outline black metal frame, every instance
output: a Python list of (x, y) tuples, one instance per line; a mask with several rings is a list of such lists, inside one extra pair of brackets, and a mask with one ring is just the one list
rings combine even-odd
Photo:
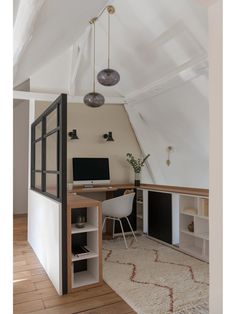
[[(46, 196), (59, 201), (62, 205), (62, 280), (62, 292), (63, 294), (67, 293), (67, 94), (62, 94), (31, 124), (31, 189)], [(46, 159), (46, 141), (47, 137), (57, 132), (57, 170), (47, 170)], [(46, 174), (53, 174), (57, 175), (57, 191), (56, 196), (46, 191)], [(47, 132), (46, 127), (47, 116), (55, 110), (57, 111), (57, 127)], [(42, 141), (41, 154), (41, 169), (35, 169), (35, 147), (37, 142)], [(35, 173), (39, 172), (41, 173), (41, 189), (35, 187)], [(42, 130), (41, 137), (35, 139), (35, 128), (40, 123), (42, 123)]]
[[(63, 169), (63, 159), (66, 152), (66, 147), (63, 155), (62, 152), (64, 144), (63, 142), (66, 141), (66, 136), (65, 138), (67, 132), (66, 127), (66, 117), (67, 113), (66, 104), (66, 96), (67, 95), (63, 94), (55, 100), (31, 125), (31, 189), (50, 197), (58, 201), (62, 201), (62, 191), (61, 187), (62, 183), (62, 177), (66, 169)], [(57, 165), (56, 170), (48, 170), (46, 163), (46, 155), (47, 151), (46, 142), (47, 138), (57, 132)], [(46, 174), (53, 174), (57, 175), (57, 191), (56, 196), (46, 191)], [(48, 115), (54, 111), (56, 109), (57, 117), (57, 127), (47, 132), (46, 127), (47, 119)], [(35, 153), (36, 145), (40, 140), (42, 144), (41, 149), (41, 169), (35, 169), (35, 159), (36, 155)], [(41, 173), (41, 188), (35, 187), (35, 173)], [(42, 132), (40, 137), (36, 139), (34, 134), (36, 134), (35, 129), (40, 122), (42, 125)]]

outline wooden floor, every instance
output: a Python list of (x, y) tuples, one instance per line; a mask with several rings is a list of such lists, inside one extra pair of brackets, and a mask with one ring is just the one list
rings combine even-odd
[(27, 217), (24, 215), (14, 216), (14, 289), (14, 313), (32, 313), (37, 314), (41, 313), (60, 314), (80, 313), (93, 314), (136, 314), (109, 286), (104, 283), (101, 287), (87, 289), (83, 291), (62, 296), (59, 296), (51, 283), (33, 251), (27, 242)]

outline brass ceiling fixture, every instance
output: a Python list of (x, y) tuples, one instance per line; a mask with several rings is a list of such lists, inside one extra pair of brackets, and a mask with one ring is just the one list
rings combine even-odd
[(95, 29), (95, 22), (97, 18), (93, 18), (90, 22), (90, 24), (93, 24), (93, 44), (94, 48), (93, 55), (93, 91), (85, 95), (83, 101), (84, 99), (84, 103), (88, 106), (94, 108), (102, 106), (105, 102), (105, 99), (103, 95), (95, 91), (95, 65), (96, 59), (95, 40), (95, 34), (96, 36)]
[(94, 39), (93, 46), (94, 44), (93, 63), (93, 92), (88, 93), (84, 97), (84, 103), (89, 106), (92, 107), (98, 107), (102, 106), (105, 102), (105, 99), (103, 95), (95, 91), (95, 57), (96, 53), (95, 48), (95, 24), (98, 19), (103, 13), (106, 9), (107, 10), (108, 16), (108, 68), (103, 70), (98, 73), (97, 78), (98, 82), (104, 86), (113, 86), (117, 84), (120, 80), (120, 76), (118, 72), (115, 70), (110, 68), (110, 15), (115, 13), (115, 8), (111, 5), (107, 5), (101, 12), (97, 17), (92, 18), (89, 22), (89, 23), (93, 25), (94, 33)]
[[(109, 4), (106, 8), (107, 9), (108, 17), (108, 67), (99, 72), (97, 76), (97, 79), (100, 84), (104, 86), (113, 86), (117, 84), (120, 80), (120, 76), (118, 72), (115, 70), (110, 68), (110, 24), (110, 15), (114, 14), (115, 13), (115, 9), (114, 6), (110, 5)], [(105, 9), (101, 12), (100, 16), (104, 11)]]

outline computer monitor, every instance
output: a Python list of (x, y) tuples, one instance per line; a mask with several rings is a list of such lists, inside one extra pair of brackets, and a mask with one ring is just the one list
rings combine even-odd
[(75, 185), (79, 185), (108, 184), (110, 183), (109, 160), (108, 158), (83, 158), (79, 157), (81, 158), (72, 158), (73, 164), (73, 184)]

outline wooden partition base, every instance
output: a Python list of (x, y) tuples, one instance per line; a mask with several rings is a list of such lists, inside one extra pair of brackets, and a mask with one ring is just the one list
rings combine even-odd
[[(80, 290), (86, 288), (94, 287), (102, 284), (102, 229), (102, 213), (101, 202), (81, 196), (68, 193), (67, 210), (67, 253), (68, 275), (68, 292)], [(84, 255), (79, 254), (75, 257), (72, 253), (73, 242), (72, 237), (77, 237), (76, 242), (77, 240), (79, 246), (83, 245), (89, 248), (89, 252)], [(77, 228), (73, 217), (80, 208), (85, 213), (86, 221), (84, 228)], [(75, 266), (75, 263), (82, 263), (84, 268), (73, 272), (75, 268), (81, 266)], [(79, 243), (84, 240), (86, 244)], [(71, 212), (75, 209), (75, 213)]]

